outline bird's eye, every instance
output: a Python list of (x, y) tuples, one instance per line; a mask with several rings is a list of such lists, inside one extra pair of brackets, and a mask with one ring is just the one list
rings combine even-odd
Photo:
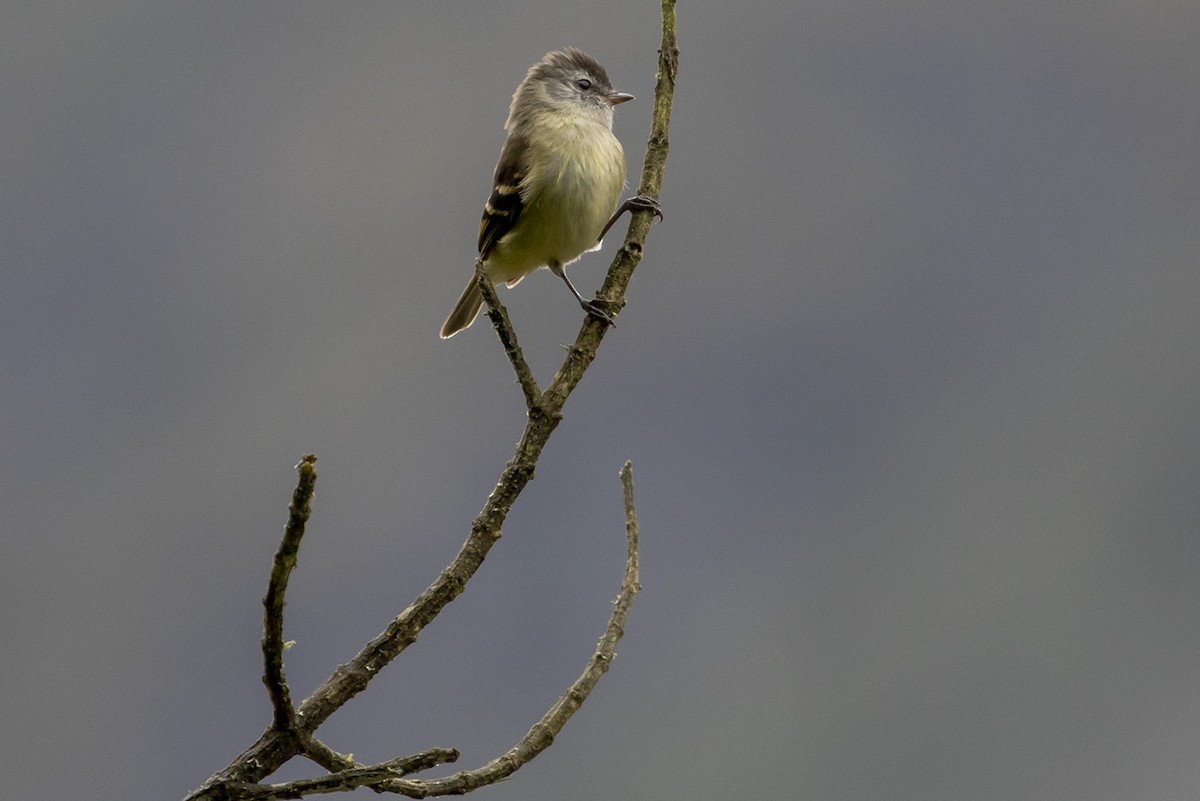
[(585, 91), (591, 88), (592, 82), (586, 78), (582, 78), (575, 81), (578, 88)]

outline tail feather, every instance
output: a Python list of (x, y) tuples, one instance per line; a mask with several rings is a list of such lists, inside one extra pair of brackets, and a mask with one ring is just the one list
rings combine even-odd
[(474, 322), (483, 304), (482, 295), (474, 277), (472, 277), (441, 328), (440, 337), (446, 339), (467, 328)]

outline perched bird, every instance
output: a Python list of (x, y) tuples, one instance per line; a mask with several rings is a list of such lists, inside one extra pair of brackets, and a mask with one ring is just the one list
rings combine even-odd
[[(633, 99), (632, 95), (614, 91), (603, 66), (582, 51), (572, 48), (550, 52), (530, 68), (513, 96), (505, 129), (508, 133), (495, 169), (492, 192), (485, 205), (478, 238), (479, 257), (490, 280), (512, 287), (537, 268), (547, 267), (564, 281), (586, 312), (611, 323), (611, 319), (598, 302), (583, 299), (563, 270), (585, 252), (597, 250), (627, 180), (623, 148), (612, 132), (614, 106)], [(439, 332), (445, 339), (472, 325), (484, 301), (473, 275)]]

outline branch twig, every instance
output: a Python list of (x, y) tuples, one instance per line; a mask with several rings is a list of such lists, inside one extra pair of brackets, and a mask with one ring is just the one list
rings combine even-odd
[(295, 712), (283, 671), (283, 612), (288, 579), (297, 562), (298, 548), (311, 512), (311, 500), (315, 491), (316, 472), (315, 467), (316, 455), (305, 455), (297, 467), (299, 478), (289, 509), (289, 516), (284, 535), (274, 559), (267, 592), (263, 599), (264, 609), (264, 634), (262, 640), (264, 663), (263, 680), (273, 707), (273, 727), (278, 730), (288, 730), (293, 724)]
[(431, 780), (399, 780), (390, 783), (386, 789), (414, 798), (464, 794), (473, 790), (505, 779), (550, 746), (568, 721), (586, 700), (616, 656), (616, 646), (622, 636), (633, 601), (640, 589), (639, 566), (639, 530), (633, 492), (632, 465), (627, 461), (620, 472), (623, 489), (627, 539), (627, 561), (625, 573), (610, 621), (583, 673), (517, 744), (504, 754), (478, 768)]
[(272, 801), (276, 799), (297, 799), (307, 795), (328, 793), (351, 790), (361, 787), (369, 787), (382, 791), (388, 789), (389, 784), (400, 781), (401, 777), (442, 764), (455, 761), (458, 757), (457, 750), (433, 749), (416, 755), (397, 758), (373, 765), (365, 765), (344, 770), (324, 776), (278, 784), (262, 784), (232, 783), (226, 788), (239, 798), (248, 801)]
[(493, 284), (483, 268), (482, 260), (476, 259), (476, 279), (481, 290), (487, 309), (487, 314), (493, 325), (508, 357), (524, 394), (528, 413), (532, 412), (540, 405), (541, 391), (518, 343), (516, 334), (506, 309), (500, 300)]

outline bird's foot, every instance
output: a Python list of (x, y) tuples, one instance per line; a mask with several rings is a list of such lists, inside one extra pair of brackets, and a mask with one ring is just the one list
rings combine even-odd
[(580, 304), (584, 311), (590, 316), (615, 328), (615, 322), (613, 318), (609, 313), (607, 309), (614, 305), (609, 301), (602, 298), (596, 298), (592, 300), (581, 300)]
[(620, 205), (606, 224), (597, 238), (599, 242), (625, 212), (650, 211), (661, 221), (664, 217), (660, 203), (653, 198), (642, 195), (636, 195), (626, 200)]
[(622, 210), (635, 211), (652, 211), (659, 221), (663, 220), (664, 216), (660, 202), (653, 198), (643, 195), (636, 195), (626, 200), (622, 206)]

